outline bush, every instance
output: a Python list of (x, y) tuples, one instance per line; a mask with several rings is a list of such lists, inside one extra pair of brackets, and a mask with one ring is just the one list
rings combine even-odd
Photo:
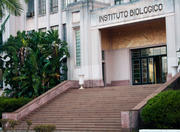
[(12, 112), (16, 110), (26, 104), (32, 100), (29, 98), (12, 98), (0, 97), (0, 120), (2, 117), (2, 113), (7, 112)]
[(56, 128), (56, 126), (54, 125), (49, 124), (47, 125), (38, 125), (34, 127), (35, 132), (53, 132)]
[(143, 108), (141, 112), (141, 116), (143, 127), (147, 128), (164, 129), (179, 129), (180, 127), (180, 90), (175, 91), (171, 90), (169, 90), (161, 93), (148, 101), (147, 105)]

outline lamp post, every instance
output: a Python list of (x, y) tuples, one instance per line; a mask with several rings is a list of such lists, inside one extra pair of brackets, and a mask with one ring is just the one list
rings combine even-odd
[(85, 75), (81, 74), (79, 76), (79, 82), (80, 88), (78, 89), (82, 89), (81, 90), (85, 88), (83, 88), (84, 82), (84, 76)]

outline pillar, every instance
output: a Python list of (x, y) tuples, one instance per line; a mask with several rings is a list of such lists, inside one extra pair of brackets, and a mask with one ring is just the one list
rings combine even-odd
[(47, 27), (46, 26), (48, 32), (49, 29), (50, 31), (50, 0), (46, 0), (46, 15)]
[(168, 66), (168, 74), (174, 76), (177, 72), (177, 64), (176, 49), (176, 39), (175, 34), (176, 36), (175, 31), (175, 17), (173, 16), (167, 16), (166, 19), (166, 32), (167, 46), (167, 50)]
[(38, 31), (38, 0), (34, 0), (34, 10), (35, 14), (34, 18), (35, 24), (35, 31)]
[(91, 78), (94, 80), (103, 80), (102, 73), (102, 56), (101, 51), (102, 53), (101, 46), (101, 40), (100, 31), (97, 29), (93, 29), (95, 30), (91, 30)]
[(63, 1), (62, 0), (58, 0), (58, 15), (59, 19), (58, 17), (59, 21), (59, 30), (58, 28), (59, 33), (59, 37), (61, 40), (63, 36), (62, 35), (62, 29), (63, 31), (62, 24), (62, 7)]

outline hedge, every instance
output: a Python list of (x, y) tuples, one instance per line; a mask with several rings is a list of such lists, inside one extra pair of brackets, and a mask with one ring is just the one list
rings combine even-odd
[(27, 98), (14, 98), (0, 97), (0, 120), (2, 117), (2, 113), (7, 112), (12, 112), (16, 110), (26, 104), (32, 100), (33, 99)]
[(143, 108), (140, 114), (141, 114), (141, 117), (143, 128), (147, 128), (162, 129), (179, 129), (180, 127), (180, 90), (169, 90), (161, 93), (156, 96), (148, 101), (147, 105)]

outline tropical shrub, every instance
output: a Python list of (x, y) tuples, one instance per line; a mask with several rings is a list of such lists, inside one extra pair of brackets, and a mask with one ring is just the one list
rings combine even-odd
[(11, 128), (12, 132), (16, 131), (15, 130), (15, 128), (18, 124), (18, 121), (16, 120), (10, 120), (8, 121), (9, 125), (8, 123), (10, 130)]
[(141, 116), (142, 121), (143, 125), (144, 128), (148, 128), (163, 129), (163, 128), (174, 129), (172, 128), (179, 129), (180, 127), (180, 90), (174, 91), (173, 90), (170, 90), (163, 92), (153, 98), (149, 100), (146, 106), (142, 109)]
[(44, 32), (36, 32), (34, 31), (30, 33), (22, 32), (18, 32), (16, 37), (10, 36), (7, 42), (3, 45), (2, 50), (6, 55), (2, 58), (5, 64), (5, 68), (3, 74), (4, 79), (6, 85), (10, 84), (10, 88), (5, 89), (5, 95), (13, 97), (36, 97), (40, 95), (61, 82), (67, 79), (66, 75), (67, 71), (66, 58), (69, 57), (69, 54), (66, 42), (62, 41), (58, 38), (58, 31), (51, 30), (46, 33)]
[(26, 132), (29, 132), (30, 128), (32, 124), (32, 121), (30, 120), (26, 120), (27, 128)]
[(14, 98), (0, 97), (0, 120), (2, 117), (2, 113), (7, 112), (12, 112), (16, 110), (26, 104), (32, 100), (33, 99), (27, 98)]
[(2, 128), (3, 132), (7, 132), (7, 130), (11, 130), (13, 132), (15, 131), (15, 127), (18, 125), (18, 121), (17, 120), (7, 119), (0, 119), (0, 126), (2, 126)]
[(55, 131), (56, 127), (55, 125), (48, 124), (46, 125), (38, 125), (34, 127), (35, 132), (51, 132)]
[(0, 126), (2, 126), (2, 128), (3, 132), (7, 132), (7, 124), (9, 120), (7, 119), (0, 119)]

